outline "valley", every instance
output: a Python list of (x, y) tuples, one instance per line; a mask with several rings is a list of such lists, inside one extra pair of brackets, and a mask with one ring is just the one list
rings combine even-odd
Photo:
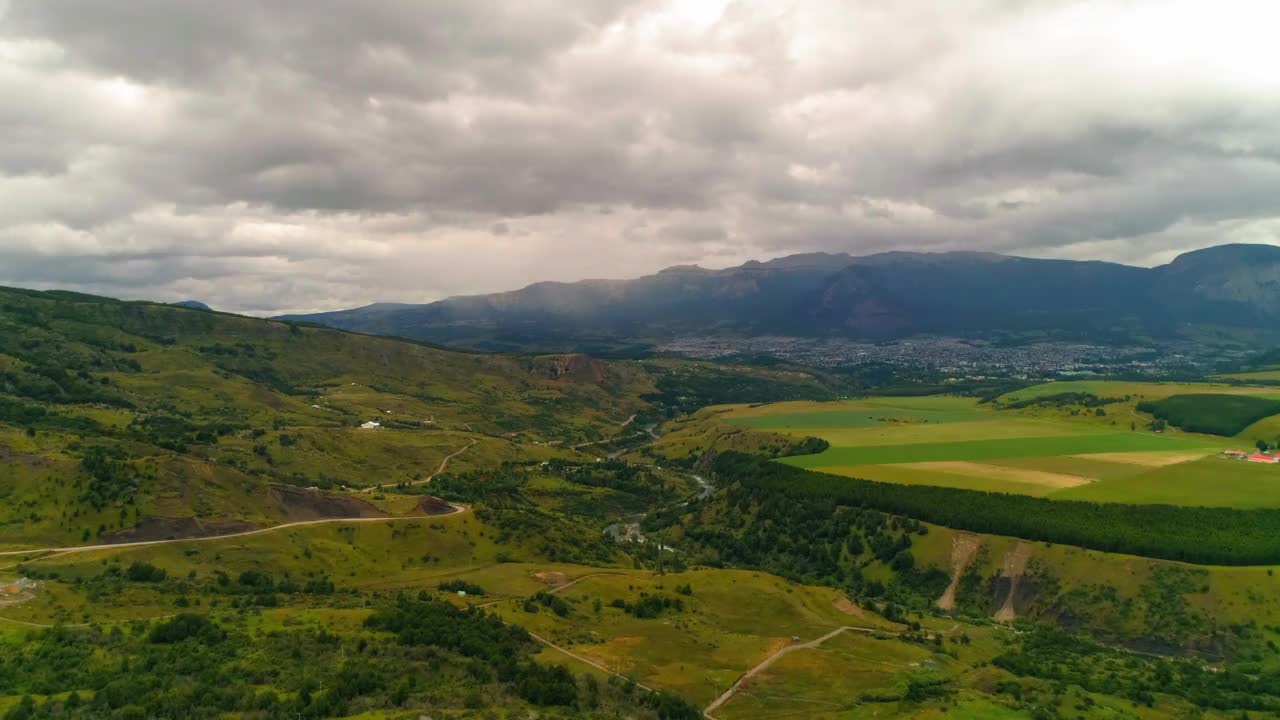
[[(1173, 382), (1088, 380), (900, 395), (865, 393), (821, 369), (681, 360), (600, 360), (580, 355), (489, 355), (201, 310), (51, 293), (0, 290), (0, 480), (0, 615), (0, 717), (142, 717), (343, 718), (402, 720), (431, 717), (838, 718), (1260, 718), (1280, 715), (1280, 491), (1280, 467), (1221, 455), (1276, 445), (1280, 418), (1262, 413), (1280, 393), (1256, 373)], [(605, 533), (623, 519), (635, 532)]]

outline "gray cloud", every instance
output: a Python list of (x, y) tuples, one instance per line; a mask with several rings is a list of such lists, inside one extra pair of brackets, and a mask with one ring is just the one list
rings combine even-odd
[(952, 3), (813, 2), (782, 9), (763, 0), (579, 1), (249, 0), (231, 5), (185, 0), (0, 0), (0, 282), (169, 300), (195, 296), (223, 309), (262, 313), (329, 309), (379, 300), (415, 301), (516, 287), (535, 280), (634, 275), (678, 263), (726, 264), (792, 252), (963, 248), (1155, 264), (1185, 250), (1228, 241), (1280, 242), (1280, 79), (1280, 52), (1266, 31), (1280, 15), (1268, 2), (1233, 0), (1213, 9), (1189, 0), (1125, 2), (962, 0)]

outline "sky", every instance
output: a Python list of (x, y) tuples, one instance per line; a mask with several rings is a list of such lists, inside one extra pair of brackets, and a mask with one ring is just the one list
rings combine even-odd
[(0, 0), (0, 285), (71, 289), (131, 299), (199, 299), (221, 310), (258, 314), (322, 311), (382, 301), (414, 302), (516, 288), (535, 281), (639, 276), (677, 263), (721, 267), (794, 253), (974, 250), (1155, 265), (1191, 249), (1229, 242), (1280, 243), (1280, 4), (1270, 0), (807, 0), (803, 2), (700, 0), (235, 0)]

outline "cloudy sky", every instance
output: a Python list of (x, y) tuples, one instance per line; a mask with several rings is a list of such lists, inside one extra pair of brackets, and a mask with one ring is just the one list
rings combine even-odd
[(678, 263), (723, 266), (795, 252), (972, 249), (1156, 264), (1184, 250), (1233, 241), (1280, 243), (1280, 5), (1272, 0), (806, 0), (802, 2), (599, 0), (0, 0), (0, 284), (70, 288), (129, 298), (203, 300), (220, 309), (256, 313), (308, 311), (508, 289), (537, 280), (636, 276)]

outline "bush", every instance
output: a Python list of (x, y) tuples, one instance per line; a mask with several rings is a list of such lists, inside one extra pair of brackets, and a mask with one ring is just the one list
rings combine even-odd
[(218, 625), (204, 616), (188, 613), (184, 613), (154, 626), (148, 636), (148, 641), (154, 644), (175, 644), (190, 640), (194, 640), (204, 644), (212, 644), (223, 639), (226, 635)]
[(152, 583), (161, 582), (167, 578), (167, 572), (162, 569), (145, 562), (138, 561), (131, 564), (125, 572), (125, 578), (130, 581), (135, 582)]
[(438, 590), (445, 592), (464, 592), (468, 595), (475, 595), (482, 596), (486, 594), (484, 589), (481, 586), (459, 579), (445, 581), (437, 585)]

